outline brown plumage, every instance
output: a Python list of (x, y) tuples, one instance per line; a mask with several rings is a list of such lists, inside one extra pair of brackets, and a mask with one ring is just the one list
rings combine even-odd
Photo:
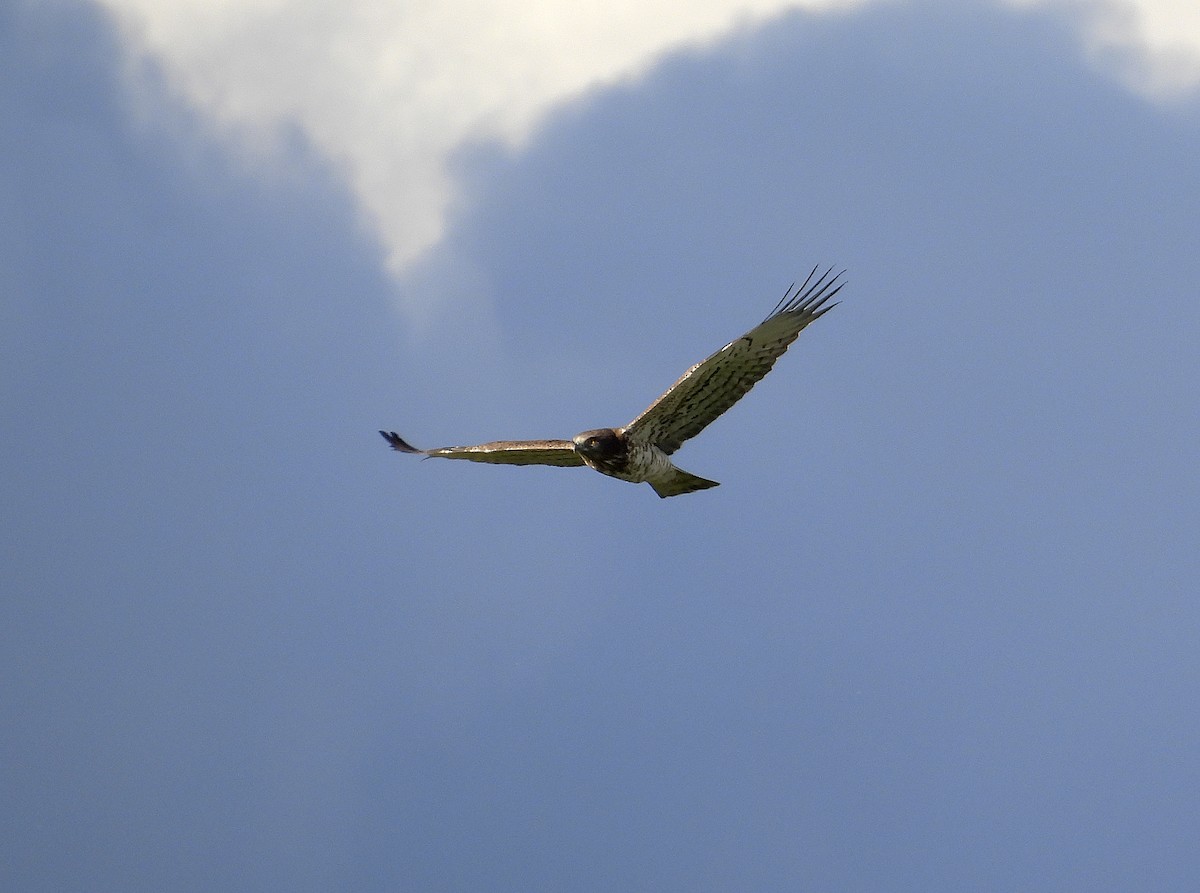
[(815, 267), (800, 288), (791, 287), (764, 322), (691, 368), (641, 414), (623, 428), (586, 431), (571, 440), (502, 441), (473, 445), (421, 450), (410, 445), (394, 432), (379, 431), (394, 449), (401, 452), (497, 464), (571, 466), (587, 465), (600, 472), (630, 482), (649, 482), (661, 498), (719, 485), (674, 467), (669, 456), (726, 411), (766, 375), (806, 325), (837, 305), (828, 303), (842, 288), (841, 273), (831, 277), (832, 268), (813, 281), (817, 271)]

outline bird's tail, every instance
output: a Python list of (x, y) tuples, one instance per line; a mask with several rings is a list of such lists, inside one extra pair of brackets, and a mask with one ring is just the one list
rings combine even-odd
[(660, 498), (665, 498), (719, 486), (718, 482), (702, 478), (674, 467), (669, 476), (650, 482), (653, 488)]

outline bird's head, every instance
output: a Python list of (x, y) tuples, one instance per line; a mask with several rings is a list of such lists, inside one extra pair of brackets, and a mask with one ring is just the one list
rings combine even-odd
[(625, 442), (615, 429), (606, 428), (582, 432), (573, 438), (573, 443), (575, 451), (585, 458), (602, 461), (615, 459), (621, 457), (627, 452)]

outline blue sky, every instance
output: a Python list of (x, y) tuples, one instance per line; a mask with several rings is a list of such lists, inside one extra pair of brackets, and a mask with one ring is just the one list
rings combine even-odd
[[(336, 166), (296, 135), (277, 177), (245, 164), (160, 82), (147, 107), (129, 98), (117, 29), (91, 6), (14, 4), (0, 10), (0, 285), (0, 377), (5, 469), (0, 543), (3, 887), (24, 890), (1187, 889), (1197, 875), (1200, 787), (1198, 490), (1200, 113), (1194, 99), (1161, 108), (1133, 95), (1085, 61), (1078, 26), (1066, 11), (1016, 12), (987, 3), (923, 2), (760, 21), (560, 107), (518, 148), (480, 140), (453, 158), (459, 192), (442, 241), (396, 282)], [(584, 471), (418, 462), (390, 453), (374, 431), (393, 427), (420, 445), (562, 435), (629, 420), (689, 365), (754, 324), (813, 263), (847, 267), (843, 304), (808, 330), (756, 391), (676, 457), (721, 488), (673, 500)]]

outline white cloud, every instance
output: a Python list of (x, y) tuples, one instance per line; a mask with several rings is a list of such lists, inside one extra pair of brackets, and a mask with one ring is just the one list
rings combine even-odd
[[(135, 48), (154, 57), (180, 92), (254, 152), (267, 152), (283, 127), (298, 127), (318, 149), (342, 166), (366, 213), (383, 237), (394, 269), (399, 271), (439, 238), (452, 188), (446, 169), (447, 156), (467, 139), (483, 136), (518, 144), (545, 110), (593, 85), (637, 72), (667, 48), (718, 36), (740, 19), (770, 14), (795, 3), (784, 0), (708, 0), (683, 4), (670, 0), (631, 0), (566, 4), (550, 0), (510, 4), (471, 0), (396, 3), (391, 0), (350, 0), (337, 4), (300, 0), (101, 0), (116, 12)], [(809, 1), (806, 5), (834, 6), (832, 0)]]
[[(440, 239), (453, 190), (446, 159), (467, 140), (482, 136), (518, 145), (547, 109), (595, 85), (638, 73), (664, 52), (681, 45), (715, 39), (739, 22), (768, 16), (790, 7), (824, 8), (859, 5), (867, 0), (617, 0), (571, 3), (541, 0), (512, 4), (483, 0), (348, 0), (335, 4), (312, 0), (95, 0), (116, 13), (132, 51), (155, 59), (175, 89), (212, 119), (239, 147), (267, 160), (279, 135), (295, 128), (343, 169), (365, 215), (386, 246), (393, 271), (398, 273)], [(1133, 87), (1163, 97), (1200, 83), (1200, 7), (1192, 0), (1136, 0), (1134, 7), (1106, 7), (1108, 14), (1091, 20), (1093, 46)], [(1023, 5), (1043, 0), (1009, 0)]]
[[(1128, 88), (1153, 101), (1170, 102), (1195, 91), (1200, 85), (1200, 4), (1193, 0), (1097, 0), (1090, 2), (1072, 2), (1081, 17), (1086, 37), (1095, 64), (1112, 71)], [(1006, 0), (1016, 6), (1064, 5), (1064, 0)]]

